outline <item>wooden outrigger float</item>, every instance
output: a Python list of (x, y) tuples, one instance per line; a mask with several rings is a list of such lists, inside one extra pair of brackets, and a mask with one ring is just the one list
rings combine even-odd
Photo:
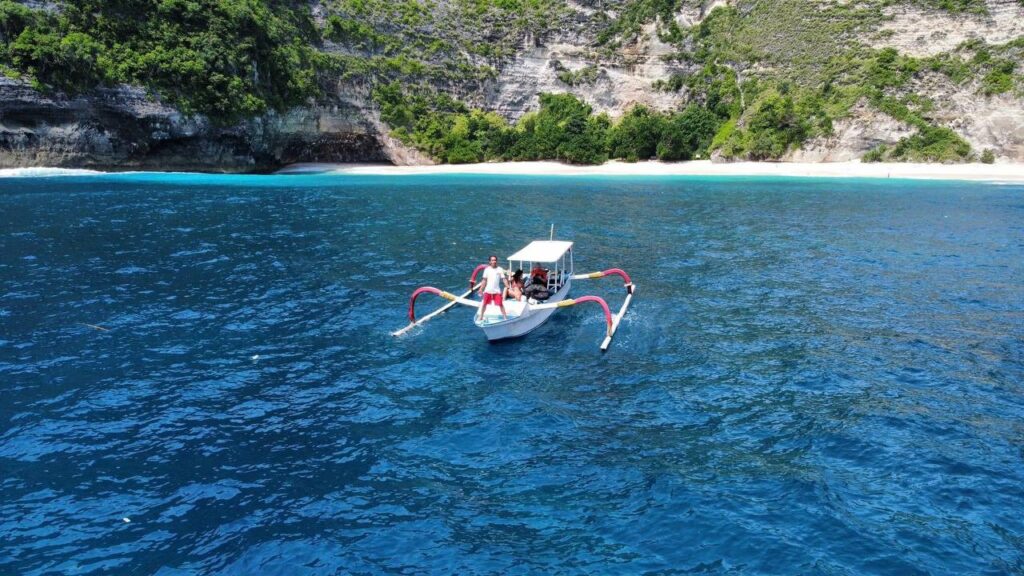
[[(489, 305), (481, 318), (474, 313), (474, 324), (481, 329), (490, 341), (522, 336), (542, 325), (557, 309), (590, 302), (597, 303), (602, 307), (607, 325), (605, 337), (599, 349), (606, 351), (634, 296), (636, 287), (627, 273), (617, 268), (586, 274), (574, 274), (572, 251), (573, 243), (568, 241), (541, 240), (532, 242), (507, 258), (510, 270), (520, 269), (526, 271), (543, 266), (547, 274), (546, 283), (538, 284), (529, 279), (522, 300), (505, 299), (504, 304), (508, 319), (502, 317), (497, 305)], [(400, 336), (460, 304), (479, 310), (482, 303), (472, 298), (473, 291), (481, 287), (476, 281), (478, 274), (488, 266), (483, 263), (474, 269), (469, 281), (469, 290), (458, 295), (429, 286), (419, 288), (413, 292), (409, 302), (409, 325), (392, 333), (393, 336)], [(605, 301), (597, 296), (568, 297), (573, 281), (602, 278), (616, 274), (623, 279), (626, 297), (618, 313), (613, 315)], [(440, 308), (417, 320), (415, 314), (415, 303), (420, 294), (434, 294), (450, 301)]]

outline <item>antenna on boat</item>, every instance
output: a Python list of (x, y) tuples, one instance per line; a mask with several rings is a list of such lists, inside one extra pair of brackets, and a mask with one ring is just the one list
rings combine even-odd
[(555, 224), (551, 223), (550, 233), (549, 240), (553, 240), (554, 230), (554, 225)]

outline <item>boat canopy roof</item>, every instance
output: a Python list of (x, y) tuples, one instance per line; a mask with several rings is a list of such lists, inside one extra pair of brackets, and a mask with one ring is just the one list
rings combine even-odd
[(574, 242), (566, 241), (547, 241), (539, 240), (532, 242), (512, 255), (507, 258), (511, 261), (523, 261), (548, 263), (555, 262), (561, 259), (563, 255), (572, 248)]

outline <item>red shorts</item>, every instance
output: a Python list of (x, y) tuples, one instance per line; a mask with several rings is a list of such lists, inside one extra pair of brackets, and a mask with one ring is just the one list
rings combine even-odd
[(485, 292), (483, 296), (483, 302), (481, 306), (482, 309), (488, 305), (488, 304), (492, 303), (500, 307), (503, 307), (503, 298), (501, 293), (487, 293)]

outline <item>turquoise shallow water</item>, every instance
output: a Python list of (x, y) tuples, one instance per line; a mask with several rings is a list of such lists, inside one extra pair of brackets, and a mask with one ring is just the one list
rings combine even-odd
[[(0, 574), (896, 574), (1022, 574), (1024, 566), (1024, 188), (959, 183), (788, 179), (236, 176), (130, 175), (0, 180)], [(489, 345), (472, 325), (468, 309), (457, 310), (399, 340), (387, 333), (404, 325), (408, 294), (422, 283), (456, 291), (491, 251), (503, 256), (545, 233), (553, 221), (561, 238), (575, 240), (579, 272), (621, 265), (638, 283), (637, 297), (608, 354), (597, 352), (604, 321), (594, 308), (561, 309), (547, 325), (522, 340)], [(611, 279), (573, 287), (621, 303), (621, 284)], [(424, 298), (421, 311), (442, 303)]]

